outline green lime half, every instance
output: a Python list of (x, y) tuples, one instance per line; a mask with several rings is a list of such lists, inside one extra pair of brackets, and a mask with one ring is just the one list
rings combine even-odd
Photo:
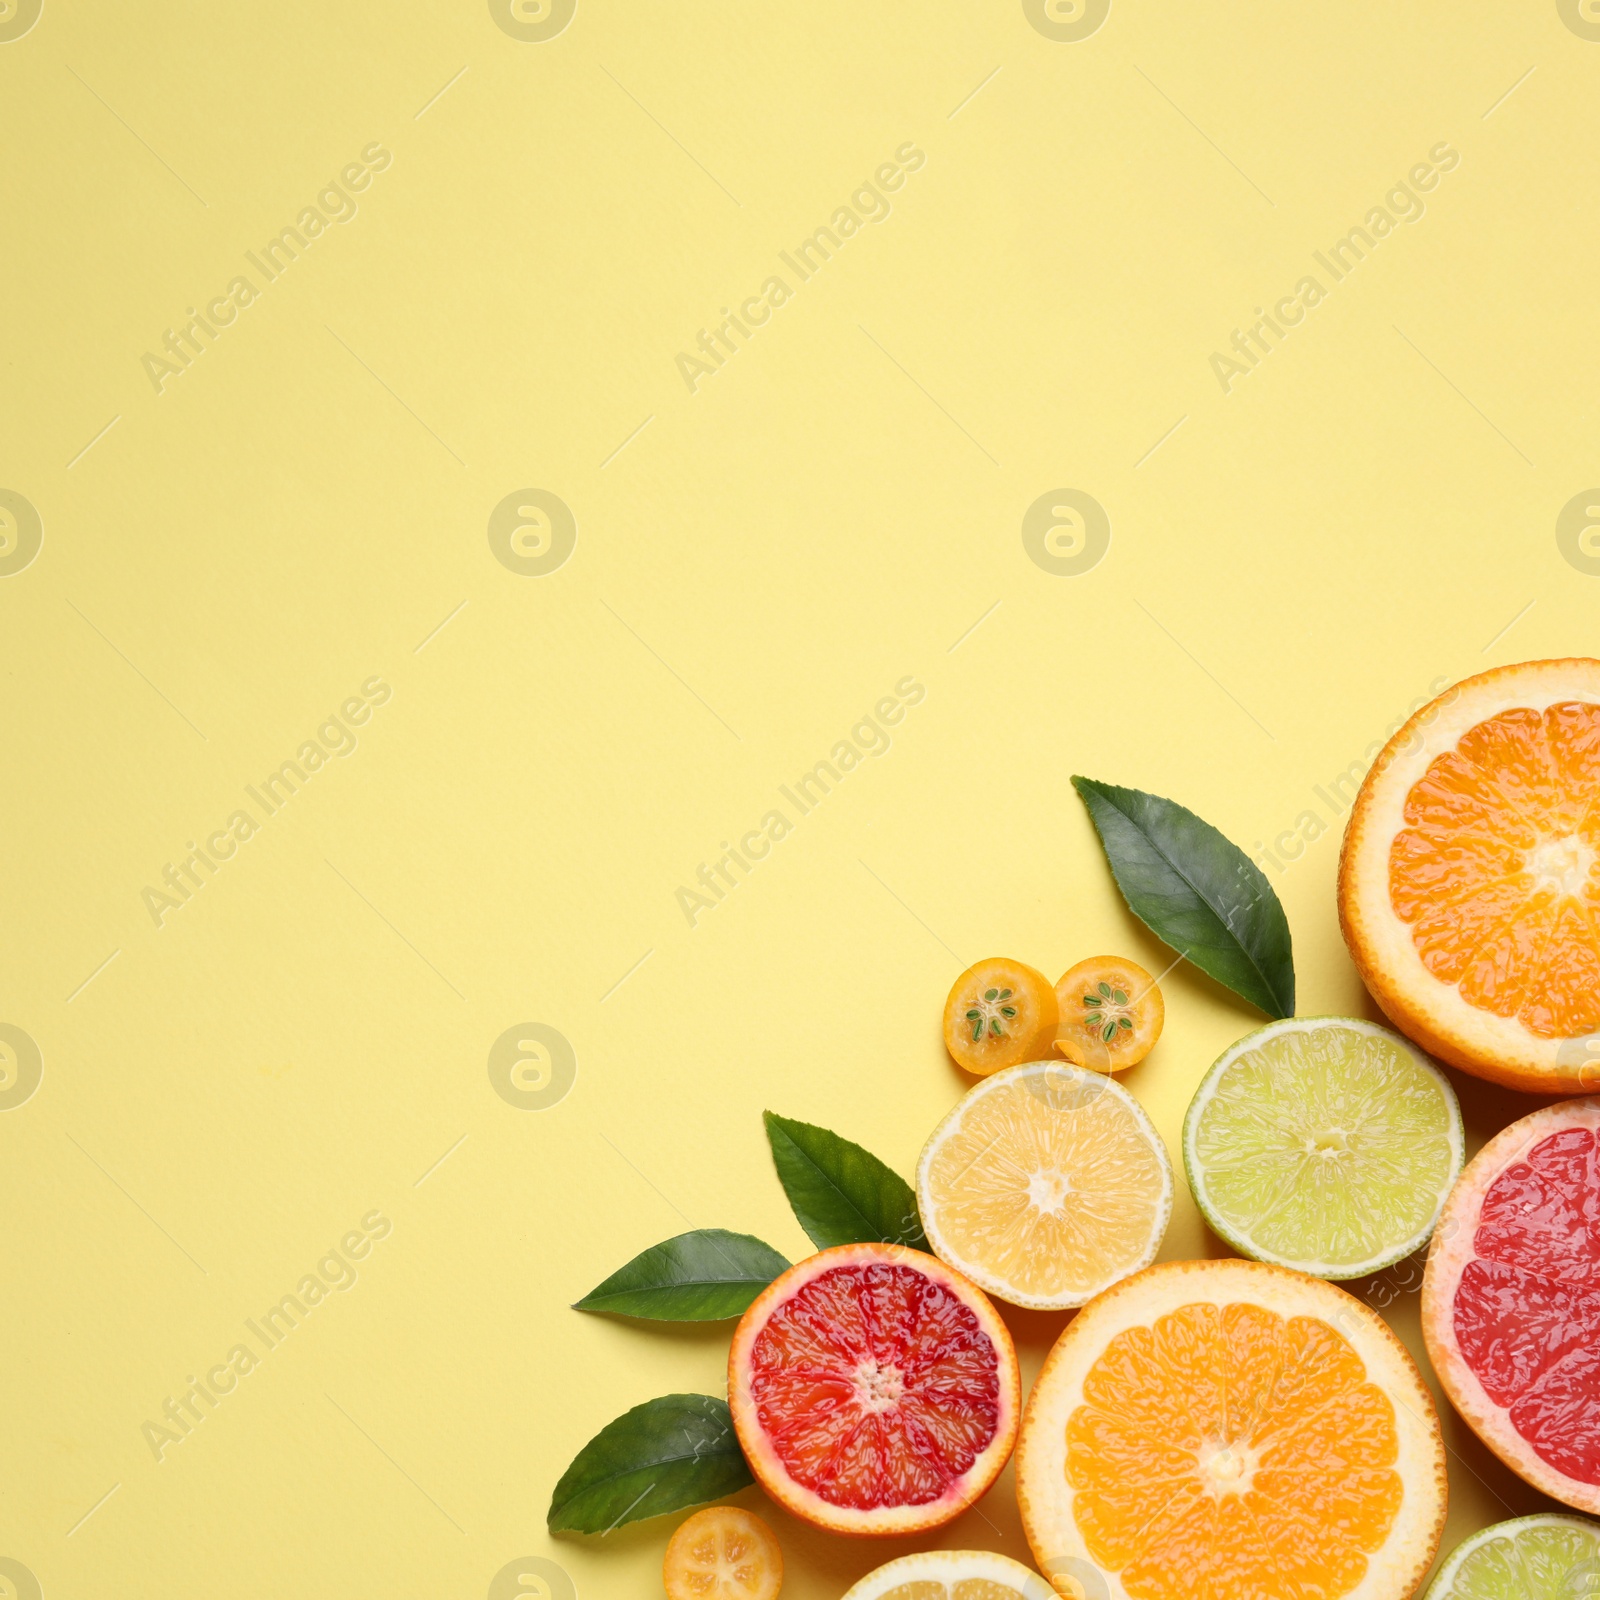
[(1394, 1264), (1425, 1244), (1464, 1161), (1463, 1131), (1458, 1101), (1443, 1074), (1428, 1058), (1392, 1031), (1357, 1018), (1321, 1017), (1280, 1020), (1238, 1041), (1219, 1058), (1197, 1090), (1184, 1123), (1184, 1162), (1194, 1199), (1212, 1229), (1243, 1255), (1334, 1280), (1360, 1277)]
[(1541, 1514), (1495, 1524), (1474, 1534), (1457, 1546), (1442, 1564), (1423, 1600), (1576, 1600), (1600, 1595), (1600, 1524), (1569, 1515)]

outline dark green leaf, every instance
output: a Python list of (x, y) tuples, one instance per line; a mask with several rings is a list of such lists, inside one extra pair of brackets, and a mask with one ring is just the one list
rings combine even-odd
[(892, 1242), (925, 1251), (929, 1249), (910, 1186), (873, 1154), (825, 1129), (765, 1112), (764, 1119), (778, 1175), (799, 1222), (819, 1249), (855, 1242)]
[(634, 1408), (604, 1427), (577, 1455), (555, 1488), (546, 1520), (550, 1532), (607, 1533), (624, 1524), (720, 1499), (753, 1482), (736, 1437), (725, 1401), (700, 1394), (667, 1395)]
[(642, 1252), (575, 1304), (575, 1309), (667, 1321), (715, 1321), (739, 1316), (767, 1284), (789, 1267), (789, 1261), (756, 1238), (719, 1229), (707, 1229), (682, 1234)]
[(1131, 909), (1154, 933), (1205, 972), (1275, 1018), (1294, 1015), (1295, 991), (1291, 936), (1281, 903), (1259, 868), (1217, 830), (1184, 807), (1157, 796), (1076, 776), (1071, 780), (1090, 813), (1118, 885)]

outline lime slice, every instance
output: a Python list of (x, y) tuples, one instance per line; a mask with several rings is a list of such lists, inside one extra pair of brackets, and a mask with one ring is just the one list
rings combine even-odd
[(1580, 1600), (1587, 1596), (1600, 1596), (1600, 1524), (1569, 1515), (1541, 1514), (1495, 1524), (1470, 1536), (1445, 1559), (1423, 1600)]
[(1219, 1058), (1197, 1090), (1184, 1123), (1184, 1166), (1196, 1203), (1212, 1229), (1243, 1255), (1331, 1279), (1351, 1279), (1375, 1272), (1406, 1257), (1426, 1243), (1464, 1160), (1460, 1107), (1447, 1080), (1429, 1059), (1394, 1032), (1357, 1018), (1321, 1017), (1280, 1020), (1238, 1041)]

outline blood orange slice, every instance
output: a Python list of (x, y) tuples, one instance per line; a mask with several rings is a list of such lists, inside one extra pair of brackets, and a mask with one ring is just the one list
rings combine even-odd
[(1447, 1493), (1443, 1442), (1436, 1414), (1415, 1366), (1393, 1333), (1367, 1306), (1331, 1284), (1277, 1266), (1232, 1260), (1160, 1264), (1121, 1282), (1087, 1304), (1053, 1347), (1030, 1395), (1017, 1454), (1017, 1492), (1024, 1528), (1039, 1567), (1062, 1594), (1134, 1600), (1399, 1600), (1412, 1595), (1435, 1556), (1443, 1528)]
[(1468, 678), (1419, 711), (1384, 748), (1362, 785), (1347, 828), (1339, 871), (1339, 917), (1353, 957), (1372, 995), (1403, 1031), (1446, 1063), (1519, 1089), (1545, 1093), (1591, 1089), (1600, 1075), (1600, 733), (1600, 660), (1574, 659), (1525, 663)]
[(1455, 1407), (1491, 1449), (1530, 1484), (1572, 1507), (1600, 1513), (1600, 1097), (1549, 1105), (1505, 1129), (1470, 1162), (1443, 1209), (1424, 1277), (1422, 1326), (1433, 1366)]
[(793, 1514), (833, 1532), (870, 1536), (918, 1533), (941, 1525), (960, 1514), (989, 1488), (1010, 1454), (1018, 1427), (1020, 1375), (1011, 1338), (986, 1296), (966, 1279), (931, 1256), (891, 1244), (844, 1245), (815, 1255), (777, 1278), (744, 1313), (730, 1351), (729, 1402), (738, 1438), (753, 1471), (768, 1493)]

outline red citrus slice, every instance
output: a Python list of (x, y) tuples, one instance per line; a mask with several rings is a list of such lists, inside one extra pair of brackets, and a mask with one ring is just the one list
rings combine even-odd
[(1466, 1167), (1441, 1215), (1423, 1282), (1423, 1329), (1432, 1363), (1455, 1407), (1489, 1446), (1528, 1483), (1576, 1509), (1600, 1513), (1600, 1097), (1549, 1105), (1505, 1129)]
[(729, 1371), (730, 1408), (741, 1446), (757, 1478), (773, 1499), (802, 1519), (834, 1532), (867, 1536), (918, 1533), (940, 1526), (960, 1514), (988, 1489), (1011, 1453), (1018, 1425), (1020, 1386), (1014, 1345), (988, 1298), (967, 1279), (931, 1256), (895, 1245), (866, 1243), (825, 1250), (783, 1273), (746, 1311), (732, 1341)]

